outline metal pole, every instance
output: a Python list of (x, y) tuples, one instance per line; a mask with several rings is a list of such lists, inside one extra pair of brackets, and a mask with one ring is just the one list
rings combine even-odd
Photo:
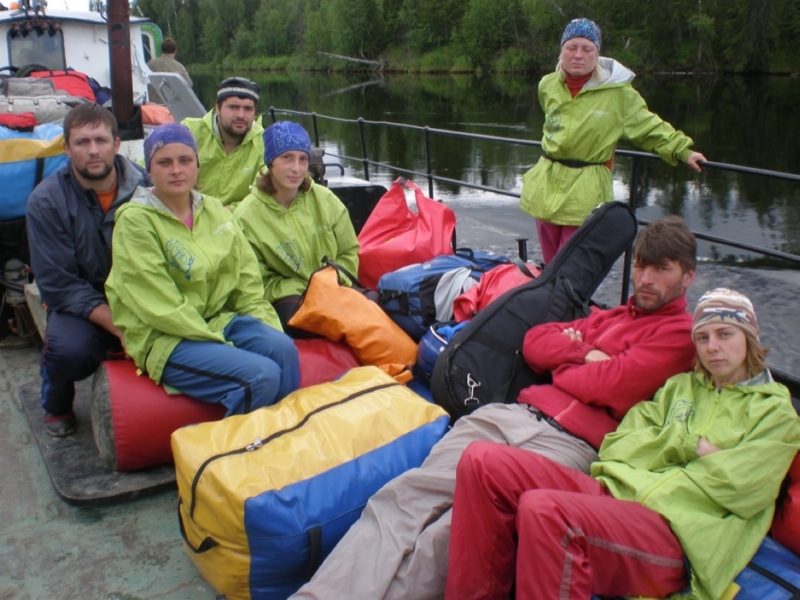
[[(629, 206), (635, 217), (639, 199), (639, 180), (641, 169), (641, 159), (638, 157), (633, 157), (633, 164), (631, 173), (631, 177), (629, 197)], [(628, 299), (631, 275), (632, 259), (632, 252), (629, 248), (625, 253), (623, 259), (623, 267), (621, 291), (620, 304), (624, 304)]]
[(365, 178), (368, 182), (370, 180), (369, 175), (369, 163), (366, 144), (364, 124), (364, 120), (363, 117), (359, 117), (358, 119), (360, 139), (361, 144), (362, 156), (362, 163), (364, 168)]
[(528, 262), (528, 255), (527, 244), (528, 238), (516, 238), (518, 245), (518, 255), (520, 259), (524, 262)]
[(434, 194), (431, 153), (431, 149), (430, 128), (426, 126), (424, 130), (425, 134), (424, 138), (425, 140), (425, 151), (427, 174), (429, 193), (429, 197), (433, 198)]
[(107, 28), (109, 43), (109, 56), (112, 94), (112, 111), (117, 120), (120, 138), (124, 140), (140, 139), (144, 138), (141, 120), (141, 115), (134, 112), (130, 32), (130, 10), (128, 0), (108, 0), (107, 7), (108, 11)]
[(312, 124), (315, 143), (315, 147), (320, 145), (319, 140), (318, 121), (316, 112), (312, 112)]

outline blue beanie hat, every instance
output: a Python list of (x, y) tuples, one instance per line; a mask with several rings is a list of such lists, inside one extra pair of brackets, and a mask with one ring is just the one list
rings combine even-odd
[(159, 149), (168, 144), (176, 143), (180, 143), (190, 147), (197, 156), (198, 151), (198, 147), (195, 139), (188, 128), (184, 125), (177, 123), (167, 123), (155, 127), (146, 138), (144, 142), (145, 164), (148, 174), (150, 170), (151, 160), (153, 156)]
[(265, 149), (264, 158), (264, 162), (267, 166), (277, 157), (286, 152), (294, 150), (304, 152), (310, 157), (311, 150), (310, 139), (308, 134), (302, 126), (296, 123), (288, 121), (278, 121), (269, 126), (263, 133), (263, 137)]
[(588, 39), (594, 43), (599, 51), (601, 47), (601, 33), (600, 29), (592, 20), (585, 18), (577, 18), (569, 22), (563, 33), (561, 41), (561, 47), (569, 40), (578, 37)]

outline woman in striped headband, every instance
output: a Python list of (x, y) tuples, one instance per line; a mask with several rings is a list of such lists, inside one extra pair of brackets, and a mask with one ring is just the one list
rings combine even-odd
[(469, 446), (459, 462), (455, 489), (446, 598), (462, 600), (508, 597), (514, 584), (518, 599), (636, 596), (664, 597), (677, 592), (703, 600), (734, 597), (734, 579), (755, 553), (770, 526), (781, 482), (800, 446), (800, 422), (785, 387), (775, 382), (765, 364), (755, 312), (749, 298), (729, 289), (713, 289), (702, 296), (694, 314), (693, 338), (697, 352), (696, 370), (671, 377), (650, 401), (642, 401), (629, 411), (616, 431), (606, 436), (589, 476), (536, 454), (510, 446), (481, 442)]

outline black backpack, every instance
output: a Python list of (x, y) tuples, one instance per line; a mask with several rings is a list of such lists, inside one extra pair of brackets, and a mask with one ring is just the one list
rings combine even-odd
[(522, 389), (535, 383), (547, 383), (550, 375), (539, 376), (528, 367), (521, 354), (523, 339), (528, 330), (535, 325), (548, 322), (571, 321), (588, 315), (589, 300), (616, 261), (633, 244), (638, 225), (627, 205), (621, 202), (610, 202), (598, 206), (535, 280), (507, 292), (476, 315), (467, 326), (457, 333), (438, 358), (432, 373), (431, 390), (434, 401), (448, 411), (453, 421), (490, 402), (514, 402)]

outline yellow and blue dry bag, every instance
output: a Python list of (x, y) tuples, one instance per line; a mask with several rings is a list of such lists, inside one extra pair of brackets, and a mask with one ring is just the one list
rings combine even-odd
[(297, 390), (273, 406), (218, 421), (185, 427), (171, 434), (180, 500), (181, 527), (188, 555), (209, 583), (229, 600), (286, 598), (306, 582), (361, 512), (369, 497), (392, 478), (421, 464), (448, 426), (449, 415), (375, 367), (354, 368), (337, 381)]

